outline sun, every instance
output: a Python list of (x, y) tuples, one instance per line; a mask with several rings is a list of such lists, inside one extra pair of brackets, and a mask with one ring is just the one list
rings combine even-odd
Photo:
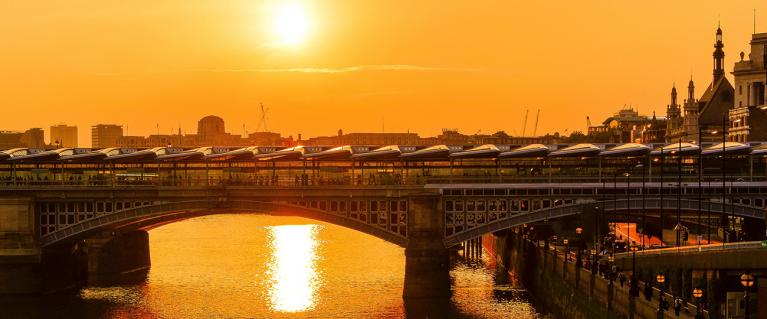
[(277, 5), (273, 13), (273, 31), (277, 44), (294, 46), (305, 42), (310, 32), (311, 23), (306, 11), (306, 7), (293, 3)]

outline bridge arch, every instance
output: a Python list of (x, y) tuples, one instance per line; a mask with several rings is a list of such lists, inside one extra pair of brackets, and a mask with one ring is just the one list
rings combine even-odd
[[(446, 236), (444, 240), (446, 247), (452, 247), (470, 239), (479, 237), (485, 234), (510, 228), (521, 225), (580, 214), (587, 209), (593, 209), (598, 206), (606, 212), (625, 211), (630, 208), (635, 213), (642, 208), (643, 202), (642, 198), (633, 198), (629, 200), (625, 199), (598, 201), (594, 200), (584, 201), (568, 205), (557, 206), (532, 212), (512, 215), (507, 218), (490, 222), (450, 236)], [(664, 211), (676, 211), (678, 206), (685, 212), (693, 211), (698, 212), (699, 204), (698, 200), (670, 198), (644, 198), (644, 208), (648, 210), (657, 210), (662, 207)], [(737, 204), (726, 204), (727, 214), (733, 213), (738, 216), (765, 220), (765, 209)], [(702, 202), (699, 207), (701, 212), (716, 214), (722, 214), (722, 202)]]
[(374, 236), (402, 247), (407, 247), (407, 237), (387, 231), (383, 229), (354, 219), (320, 210), (286, 203), (266, 201), (209, 199), (211, 200), (195, 200), (159, 203), (128, 209), (89, 219), (69, 227), (51, 232), (40, 237), (40, 243), (43, 248), (60, 242), (84, 239), (94, 234), (105, 231), (129, 231), (137, 229), (156, 227), (190, 218), (209, 215), (237, 212), (244, 212), (277, 216), (290, 216), (301, 217), (333, 224), (352, 229)]

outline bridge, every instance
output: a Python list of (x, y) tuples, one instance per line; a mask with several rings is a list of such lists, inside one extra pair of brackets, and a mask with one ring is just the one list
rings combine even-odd
[[(150, 265), (148, 229), (190, 218), (219, 213), (246, 213), (304, 217), (353, 229), (406, 248), (404, 297), (442, 297), (450, 294), (449, 253), (462, 248), (476, 251), (477, 238), (527, 226), (552, 229), (552, 224), (576, 220), (595, 241), (607, 223), (634, 223), (643, 233), (663, 237), (663, 230), (679, 225), (710, 236), (737, 230), (748, 235), (748, 240), (764, 240), (767, 199), (767, 145), (731, 143), (721, 144), (678, 143), (667, 145), (616, 144), (435, 146), (431, 147), (400, 146), (291, 147), (200, 148), (191, 150), (169, 147), (146, 149), (69, 149), (49, 150), (15, 149), (0, 153), (0, 293), (36, 293), (64, 288), (79, 282), (102, 284), (147, 271)], [(725, 278), (729, 265), (716, 262), (723, 252), (703, 248), (672, 256), (684, 263), (670, 264), (667, 250), (641, 252), (636, 259), (643, 278), (653, 278), (649, 273), (661, 269), (679, 271), (675, 293), (696, 278)], [(760, 275), (759, 258), (747, 257), (762, 250), (730, 252), (734, 258), (753, 258), (753, 272)], [(624, 270), (628, 269), (627, 258), (619, 253), (614, 261)], [(575, 236), (563, 230), (562, 237)]]
[(708, 184), (682, 183), (675, 186), (656, 182), (633, 183), (623, 187), (611, 187), (605, 183), (486, 183), (405, 185), (335, 185), (331, 184), (209, 185), (170, 186), (115, 183), (104, 185), (13, 184), (3, 186), (3, 195), (0, 199), (0, 280), (3, 293), (44, 291), (55, 287), (63, 277), (71, 276), (97, 283), (131, 271), (147, 269), (149, 265), (147, 229), (193, 217), (213, 214), (239, 212), (303, 217), (339, 225), (371, 235), (405, 248), (406, 260), (405, 297), (442, 296), (449, 294), (448, 259), (449, 250), (482, 235), (527, 224), (546, 222), (586, 213), (601, 214), (605, 220), (664, 220), (677, 213), (684, 222), (720, 227), (721, 216), (727, 216), (729, 223), (758, 228), (760, 237), (764, 232), (767, 182), (731, 181), (723, 188)]

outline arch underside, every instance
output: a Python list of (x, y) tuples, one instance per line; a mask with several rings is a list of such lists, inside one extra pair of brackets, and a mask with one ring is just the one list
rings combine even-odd
[(210, 215), (228, 213), (251, 213), (278, 216), (288, 216), (301, 217), (329, 223), (356, 230), (379, 238), (402, 247), (407, 246), (407, 237), (390, 232), (382, 228), (340, 215), (334, 214), (320, 210), (282, 203), (257, 201), (237, 200), (231, 201), (193, 200), (191, 201), (170, 202), (133, 208), (86, 220), (72, 226), (46, 234), (40, 238), (40, 243), (44, 247), (65, 241), (77, 241), (103, 231), (127, 232), (139, 229), (148, 229), (191, 218)]
[[(637, 212), (643, 208), (649, 210), (677, 211), (677, 206), (683, 212), (703, 212), (715, 214), (722, 214), (722, 204), (718, 202), (700, 202), (696, 200), (671, 198), (664, 198), (661, 202), (660, 198), (645, 198), (644, 203), (641, 198), (635, 199), (630, 200), (622, 199), (616, 200), (580, 202), (575, 204), (558, 206), (526, 213), (514, 214), (507, 218), (494, 221), (475, 226), (469, 229), (444, 237), (445, 247), (453, 247), (464, 241), (497, 231), (507, 229), (525, 224), (543, 221), (580, 214), (587, 210), (599, 209), (608, 212), (618, 211), (625, 212), (629, 210)], [(733, 214), (737, 216), (765, 220), (765, 211), (760, 208), (736, 204), (726, 204), (727, 214)]]

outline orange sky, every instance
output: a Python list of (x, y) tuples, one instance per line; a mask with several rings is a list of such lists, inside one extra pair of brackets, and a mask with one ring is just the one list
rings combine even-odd
[[(89, 126), (98, 122), (128, 125), (130, 135), (154, 133), (157, 122), (163, 134), (181, 127), (184, 132), (193, 133), (198, 119), (211, 113), (225, 118), (229, 132), (241, 133), (243, 124), (252, 132), (259, 122), (258, 101), (270, 106), (269, 128), (287, 135), (332, 135), (340, 128), (347, 132), (372, 131), (413, 131), (425, 136), (437, 135), (441, 128), (457, 128), (465, 133), (502, 131), (520, 135), (525, 108), (531, 109), (529, 135), (536, 108), (542, 109), (538, 132), (585, 130), (585, 115), (599, 121), (629, 102), (645, 113), (664, 112), (672, 81), (685, 88), (691, 71), (701, 92), (711, 80), (714, 33), (719, 17), (722, 23), (728, 73), (741, 50), (746, 52), (753, 27), (753, 8), (758, 10), (757, 32), (767, 32), (767, 1), (515, 1), (295, 0), (291, 1), (199, 0), (56, 0), (42, 1), (8, 0), (0, 2), (0, 103), (4, 111), (0, 128), (16, 130), (62, 123), (79, 125), (81, 145), (90, 145)], [(295, 46), (274, 46), (273, 5), (288, 1), (304, 8), (311, 28), (306, 41)]]

